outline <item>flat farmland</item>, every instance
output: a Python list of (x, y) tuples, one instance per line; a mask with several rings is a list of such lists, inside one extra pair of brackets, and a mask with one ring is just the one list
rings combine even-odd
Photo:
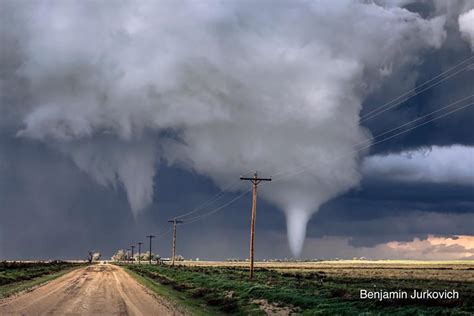
[[(248, 262), (180, 261), (173, 267), (168, 263), (162, 265), (130, 264), (125, 266), (127, 270), (170, 292), (184, 304), (192, 305), (205, 310), (206, 315), (214, 314), (219, 315), (224, 313), (246, 315), (290, 315), (294, 314), (311, 315), (377, 315), (381, 314), (386, 315), (469, 315), (474, 314), (474, 261), (446, 261), (442, 262), (406, 261), (381, 261), (342, 260), (338, 261), (303, 262), (257, 262), (253, 280), (248, 279)], [(409, 297), (414, 292), (439, 292), (454, 291), (459, 293), (459, 297), (452, 299), (442, 298), (402, 299), (396, 298), (372, 299), (362, 299), (361, 294), (362, 289), (373, 292), (407, 292)]]
[[(402, 260), (381, 260), (373, 261), (351, 260), (340, 260), (336, 261), (298, 262), (256, 262), (255, 267), (275, 270), (285, 272), (304, 272), (320, 271), (332, 276), (362, 278), (428, 279), (450, 281), (474, 282), (474, 260), (444, 261), (424, 261)], [(237, 267), (244, 268), (249, 266), (249, 263), (245, 261), (182, 261), (177, 263), (178, 265), (204, 267)]]

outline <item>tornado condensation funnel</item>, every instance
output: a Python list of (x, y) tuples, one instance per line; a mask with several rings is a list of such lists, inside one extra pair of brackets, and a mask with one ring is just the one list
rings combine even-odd
[(287, 227), (287, 232), (290, 248), (292, 252), (295, 257), (300, 257), (303, 247), (306, 234), (306, 229), (308, 221), (310, 216), (309, 212), (301, 209), (294, 209), (286, 211)]

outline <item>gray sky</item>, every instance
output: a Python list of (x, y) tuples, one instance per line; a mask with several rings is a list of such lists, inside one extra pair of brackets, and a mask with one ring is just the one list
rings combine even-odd
[[(247, 256), (250, 194), (212, 213), (248, 189), (248, 183), (240, 183), (237, 177), (255, 170), (276, 180), (259, 189), (257, 232), (258, 257), (322, 258), (363, 256), (377, 258), (438, 257), (463, 258), (474, 256), (472, 242), (474, 166), (472, 89), (474, 76), (472, 65), (474, 3), (468, 1), (436, 2), (388, 1), (363, 2), (353, 1), (163, 2), (125, 1), (114, 3), (95, 1), (1, 1), (0, 112), (0, 258), (68, 258), (84, 256), (90, 248), (108, 254), (141, 240), (149, 233), (164, 233), (169, 229), (168, 218), (191, 211), (223, 190), (219, 198), (185, 219), (210, 213), (197, 221), (180, 227), (179, 250), (184, 256), (217, 259)], [(165, 256), (169, 253), (170, 233), (157, 239), (157, 251)], [(421, 120), (379, 137), (375, 136), (418, 118)], [(395, 98), (418, 86), (414, 97)], [(385, 113), (376, 112), (384, 106), (389, 108)], [(410, 131), (417, 123), (425, 124)]]

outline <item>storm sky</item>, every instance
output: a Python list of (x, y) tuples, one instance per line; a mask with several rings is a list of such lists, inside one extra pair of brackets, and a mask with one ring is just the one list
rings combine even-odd
[(453, 259), (474, 258), (474, 104), (474, 3), (470, 1), (234, 1), (180, 2), (121, 1), (8, 1), (0, 1), (0, 259), (82, 258), (92, 249), (108, 256), (155, 233), (155, 251), (166, 258), (170, 253), (169, 219), (194, 210), (178, 228), (178, 253), (188, 258), (216, 259), (247, 258), (251, 199), (249, 184), (238, 180), (256, 170), (263, 176), (274, 176), (274, 181), (259, 187), (256, 239), (256, 258), (372, 258)]

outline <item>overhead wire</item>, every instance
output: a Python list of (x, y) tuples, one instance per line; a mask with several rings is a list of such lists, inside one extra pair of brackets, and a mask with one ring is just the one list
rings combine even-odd
[(162, 237), (166, 235), (173, 230), (171, 229), (173, 228), (169, 228), (169, 229), (163, 232), (156, 235), (154, 236), (157, 237)]
[(225, 194), (227, 190), (229, 190), (233, 187), (239, 182), (235, 181), (229, 185), (220, 190), (219, 192), (209, 199), (202, 203), (197, 207), (196, 207), (192, 210), (186, 213), (173, 217), (173, 219), (181, 219), (187, 216), (191, 215), (200, 211), (206, 206), (209, 205), (218, 200)]
[[(237, 187), (238, 186), (237, 184), (241, 182), (238, 178), (237, 180), (231, 182), (230, 184), (223, 188), (217, 193), (213, 196), (196, 207), (192, 210), (186, 213), (173, 217), (173, 219), (182, 219), (187, 216), (194, 214), (200, 211), (206, 206), (212, 204), (221, 198), (227, 191)], [(248, 172), (243, 175), (250, 173), (251, 171)]]
[(251, 189), (250, 189), (246, 191), (245, 191), (236, 197), (235, 197), (229, 201), (222, 205), (206, 213), (187, 220), (188, 221), (183, 221), (185, 222), (181, 225), (193, 223), (207, 217), (216, 213), (220, 211), (226, 207), (227, 206), (233, 203), (251, 191)]
[[(437, 82), (431, 84), (426, 87), (422, 87), (434, 80), (439, 78), (457, 68), (457, 67), (474, 58), (474, 54), (459, 63), (445, 71), (419, 85), (414, 88), (409, 90), (388, 102), (382, 105), (377, 107), (365, 114), (361, 118), (360, 123), (370, 120), (391, 109), (396, 106), (401, 104), (407, 101), (413, 97), (449, 79), (465, 70), (470, 68), (473, 64), (469, 64), (462, 68), (458, 70)], [(395, 102), (400, 99), (402, 100)], [(407, 97), (403, 99), (406, 95)]]

